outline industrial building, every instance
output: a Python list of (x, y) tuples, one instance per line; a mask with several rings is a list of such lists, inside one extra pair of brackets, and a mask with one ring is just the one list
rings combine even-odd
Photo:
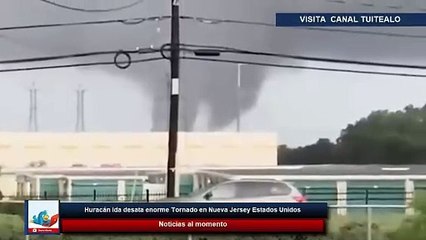
[[(0, 178), (0, 188), (4, 195), (13, 196), (64, 197), (68, 200), (77, 201), (91, 201), (96, 190), (97, 200), (106, 200), (123, 201), (143, 199), (147, 189), (153, 194), (151, 199), (164, 197), (165, 189), (165, 176), (167, 161), (167, 133), (0, 133), (0, 156), (2, 167), (2, 174)], [(222, 181), (226, 179), (251, 178), (279, 179), (294, 183), (311, 201), (326, 201), (334, 205), (384, 204), (397, 205), (410, 204), (417, 190), (426, 189), (426, 165), (396, 166), (374, 165), (317, 165), (295, 166), (277, 166), (277, 138), (275, 134), (263, 133), (180, 133), (177, 157), (178, 191), (182, 196), (215, 181)], [(31, 163), (44, 160), (45, 166), (28, 167)], [(340, 209), (341, 213), (345, 214), (345, 209)]]
[[(166, 170), (167, 162), (168, 133), (0, 133), (0, 156), (2, 168), (2, 175), (0, 179), (0, 188), (4, 195), (38, 195), (47, 188), (56, 190), (49, 190), (48, 193), (81, 193), (92, 187), (106, 185), (113, 189), (119, 189), (124, 180), (133, 181), (136, 175), (139, 180), (144, 179), (149, 175), (161, 173)], [(177, 171), (184, 168), (211, 167), (252, 167), (264, 166), (273, 167), (277, 165), (277, 135), (267, 133), (180, 133), (179, 137), (177, 157)], [(35, 165), (42, 162), (41, 166), (30, 167), (31, 164)], [(135, 173), (134, 169), (140, 169)]]

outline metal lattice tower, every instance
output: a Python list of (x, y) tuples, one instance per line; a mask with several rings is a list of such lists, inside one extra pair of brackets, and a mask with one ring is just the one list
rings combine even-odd
[(37, 110), (38, 112), (37, 105), (37, 91), (38, 91), (35, 86), (35, 84), (33, 81), (32, 86), (29, 91), (30, 95), (30, 101), (29, 114), (28, 131), (33, 132), (37, 132), (38, 130), (38, 123)]
[(85, 130), (85, 125), (84, 106), (84, 97), (86, 90), (81, 88), (81, 86), (80, 85), (76, 92), (77, 94), (77, 102), (76, 117), (77, 115), (76, 124), (76, 132), (84, 132)]

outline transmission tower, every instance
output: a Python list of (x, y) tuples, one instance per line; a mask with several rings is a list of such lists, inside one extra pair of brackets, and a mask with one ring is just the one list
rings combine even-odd
[(29, 91), (30, 95), (30, 103), (29, 114), (28, 131), (33, 132), (37, 132), (38, 130), (37, 111), (38, 111), (37, 106), (37, 91), (38, 91), (35, 86), (35, 84), (33, 81), (32, 86)]
[(86, 90), (81, 88), (81, 86), (80, 85), (76, 92), (77, 94), (77, 112), (76, 117), (77, 115), (76, 124), (76, 132), (84, 132), (85, 130), (85, 125), (84, 106), (84, 97)]

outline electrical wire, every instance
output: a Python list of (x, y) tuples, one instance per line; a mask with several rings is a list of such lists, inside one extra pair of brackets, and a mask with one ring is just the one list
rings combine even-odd
[(268, 27), (276, 27), (275, 24), (263, 22), (249, 21), (238, 20), (224, 19), (209, 18), (193, 16), (180, 16), (181, 19), (185, 20), (189, 20), (201, 23), (208, 24), (213, 24), (230, 23), (237, 24), (250, 25), (254, 25)]
[[(237, 54), (262, 56), (294, 59), (299, 60), (344, 64), (381, 67), (402, 68), (426, 70), (426, 66), (416, 65), (396, 64), (377, 62), (353, 61), (355, 60), (338, 59), (314, 57), (295, 55), (273, 53), (267, 52), (251, 51), (234, 48), (219, 46), (214, 46), (194, 44), (181, 44), (180, 51), (186, 51), (195, 53), (201, 49), (193, 49), (193, 47), (200, 48), (205, 48), (210, 51), (215, 52)], [(103, 51), (71, 54), (40, 57), (7, 60), (0, 61), (0, 64), (13, 64), (20, 63), (39, 62), (80, 58), (92, 56), (109, 55), (114, 54), (115, 63), (120, 55), (124, 55), (127, 60), (125, 65), (116, 64), (117, 67), (124, 69), (130, 66), (132, 60), (130, 54), (150, 54), (160, 52), (163, 59), (169, 59), (169, 57), (163, 52), (171, 50), (167, 48), (170, 44), (164, 44), (160, 49), (150, 48), (139, 48), (135, 50)]]
[[(12, 26), (6, 27), (0, 27), (0, 31), (22, 30), (27, 29), (49, 28), (58, 27), (63, 27), (85, 25), (98, 25), (119, 23), (127, 25), (134, 25), (144, 23), (142, 22), (161, 21), (171, 19), (171, 16), (167, 15), (161, 16), (143, 17), (139, 17), (124, 19), (116, 19), (93, 21), (74, 22), (66, 23), (39, 24), (35, 25)], [(318, 28), (310, 27), (299, 27), (297, 28), (293, 28), (291, 29), (307, 30), (329, 32), (337, 32), (350, 34), (382, 36), (389, 37), (404, 38), (425, 39), (426, 35), (405, 34), (386, 32), (375, 32), (359, 30), (347, 29), (328, 28), (322, 27)], [(199, 17), (187, 16), (181, 16), (180, 18), (183, 20), (193, 21), (204, 24), (218, 24), (225, 23), (257, 26), (270, 27), (276, 28), (275, 24), (263, 22), (248, 21), (224, 19), (216, 19)]]
[[(375, 75), (398, 76), (407, 77), (426, 78), (426, 74), (416, 74), (402, 73), (390, 72), (370, 71), (332, 68), (316, 67), (294, 65), (278, 64), (261, 62), (249, 61), (234, 60), (226, 59), (219, 59), (196, 57), (188, 57), (184, 56), (180, 59), (187, 60), (194, 60), (212, 62), (230, 63), (252, 65), (270, 67), (288, 68), (297, 69), (314, 70), (318, 71), (339, 72), (347, 73), (366, 74)], [(108, 61), (106, 62), (99, 62), (83, 63), (69, 64), (55, 65), (32, 67), (18, 68), (4, 69), (0, 69), (0, 73), (11, 72), (18, 72), (27, 71), (42, 70), (64, 68), (85, 67), (90, 66), (111, 65), (124, 64), (128, 64), (128, 61)], [(132, 60), (130, 58), (131, 63), (138, 63), (155, 61), (164, 60), (164, 57), (155, 57), (151, 58)]]
[(111, 12), (123, 10), (131, 8), (140, 4), (145, 0), (137, 0), (132, 3), (118, 7), (114, 8), (104, 9), (87, 9), (74, 7), (63, 4), (58, 3), (48, 0), (38, 0), (40, 1), (47, 4), (57, 7), (69, 10), (83, 12), (94, 13)]
[[(387, 32), (377, 32), (379, 31), (373, 32), (369, 31), (357, 30), (339, 29), (331, 28), (317, 27), (319, 28), (311, 27), (291, 27), (292, 29), (305, 30), (317, 31), (334, 32), (338, 32), (352, 34), (369, 35), (384, 36), (388, 37), (411, 38), (419, 38), (421, 39), (426, 38), (426, 35), (407, 34), (403, 34)], [(276, 28), (276, 24), (264, 22), (248, 21), (239, 20), (221, 19), (209, 18), (190, 16), (181, 16), (182, 19), (190, 20), (198, 22), (205, 24), (213, 24), (211, 25), (225, 23), (245, 25), (250, 25)]]
[(45, 28), (66, 27), (70, 26), (93, 25), (97, 25), (110, 24), (119, 23), (127, 25), (135, 25), (140, 24), (144, 22), (162, 21), (171, 18), (171, 16), (164, 15), (162, 16), (140, 17), (120, 19), (114, 19), (94, 21), (71, 22), (67, 23), (60, 23), (44, 24), (28, 25), (14, 26), (4, 27), (0, 27), (0, 31), (9, 31), (16, 30), (33, 29)]
[(316, 31), (331, 32), (336, 32), (353, 34), (366, 35), (372, 35), (390, 37), (403, 38), (426, 39), (426, 35), (405, 34), (394, 33), (388, 32), (375, 32), (359, 30), (338, 29), (330, 28), (317, 28), (310, 27), (306, 28), (301, 28), (304, 29)]
[(94, 56), (109, 55), (121, 53), (134, 54), (146, 54), (155, 53), (160, 51), (159, 49), (149, 48), (139, 48), (141, 49), (131, 50), (108, 51), (101, 51), (91, 52), (81, 53), (62, 55), (48, 56), (42, 57), (24, 58), (20, 59), (4, 60), (0, 60), (0, 64), (12, 64), (21, 63), (36, 62), (40, 62), (56, 60), (61, 60), (79, 58)]
[[(377, 6), (382, 7), (386, 7), (390, 9), (397, 9), (399, 10), (404, 8), (402, 4), (400, 3), (391, 3), (385, 6), (380, 6), (380, 2)], [(365, 1), (359, 4), (362, 6), (367, 7), (375, 7), (376, 5), (375, 1), (374, 0), (367, 1)], [(346, 4), (349, 2), (345, 0), (327, 0), (327, 2), (341, 4)], [(420, 11), (425, 11), (426, 9), (423, 7), (417, 7), (417, 10)]]
[(407, 77), (420, 78), (426, 78), (426, 74), (418, 74), (400, 73), (373, 71), (356, 70), (346, 69), (329, 68), (321, 67), (315, 67), (295, 65), (278, 64), (270, 63), (259, 62), (249, 61), (245, 61), (225, 59), (202, 58), (200, 57), (185, 57), (185, 56), (180, 59), (187, 60), (194, 60), (210, 62), (230, 63), (237, 64), (254, 65), (258, 66), (273, 67), (281, 68), (300, 69), (320, 71), (337, 72), (347, 73), (364, 74), (376, 75), (397, 76)]
[[(272, 57), (293, 59), (300, 60), (309, 61), (324, 62), (342, 64), (360, 65), (367, 66), (383, 67), (400, 68), (415, 69), (426, 70), (426, 66), (422, 65), (415, 65), (397, 64), (377, 62), (372, 62), (360, 61), (341, 59), (330, 58), (312, 57), (298, 55), (294, 55), (274, 53), (268, 52), (252, 51), (234, 48), (227, 47), (213, 46), (193, 44), (181, 44), (181, 46), (188, 47), (194, 47), (205, 48), (208, 50), (213, 50), (217, 51), (221, 53), (227, 53), (248, 55), (265, 56)], [(184, 48), (181, 50), (185, 51), (196, 52), (198, 49)]]
[[(0, 69), (0, 73), (13, 72), (22, 72), (27, 71), (44, 70), (55, 69), (68, 68), (85, 67), (92, 66), (113, 65), (117, 64), (116, 62), (112, 61), (106, 61), (104, 62), (96, 62), (84, 63), (68, 64), (54, 65), (42, 66), (34, 67), (16, 68), (4, 69)], [(154, 58), (150, 58), (142, 59), (132, 60), (132, 63), (137, 63), (152, 62), (161, 60), (165, 59), (161, 57), (152, 57)], [(117, 62), (120, 64), (125, 64), (128, 62)]]

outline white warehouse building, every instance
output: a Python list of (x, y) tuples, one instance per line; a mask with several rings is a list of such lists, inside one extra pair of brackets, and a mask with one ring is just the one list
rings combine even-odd
[[(149, 176), (157, 175), (165, 172), (167, 164), (168, 148), (168, 133), (0, 133), (0, 162), (2, 169), (2, 174), (0, 178), (0, 189), (5, 196), (20, 195), (39, 195), (46, 191), (51, 195), (71, 194), (76, 195), (86, 192), (94, 183), (99, 187), (103, 185), (109, 186), (99, 191), (109, 193), (116, 190), (122, 194), (128, 185), (134, 185), (135, 174), (138, 180), (144, 180)], [(268, 133), (179, 133), (177, 157), (177, 170), (215, 167), (258, 167), (262, 166), (273, 167), (277, 165), (277, 135)], [(46, 164), (40, 167), (29, 167), (30, 165), (41, 161)], [(183, 181), (183, 188), (192, 191), (193, 187), (188, 188)]]
[[(61, 198), (72, 200), (92, 200), (95, 191), (99, 195), (98, 200), (142, 200), (148, 189), (155, 199), (165, 192), (165, 175), (167, 163), (167, 151), (168, 137), (167, 133), (0, 133), (0, 162), (1, 166), (0, 189), (5, 196), (25, 197), (30, 196)], [(180, 133), (177, 156), (178, 192), (183, 195), (191, 192), (212, 182), (233, 178), (260, 178), (285, 180), (294, 184), (312, 201), (326, 201), (333, 205), (386, 204), (397, 205), (410, 204), (416, 191), (426, 190), (426, 165), (391, 166), (373, 165), (317, 165), (295, 166), (277, 166), (277, 135), (269, 133)], [(29, 167), (30, 163), (45, 161), (45, 166)], [(345, 214), (344, 208), (341, 212)]]

